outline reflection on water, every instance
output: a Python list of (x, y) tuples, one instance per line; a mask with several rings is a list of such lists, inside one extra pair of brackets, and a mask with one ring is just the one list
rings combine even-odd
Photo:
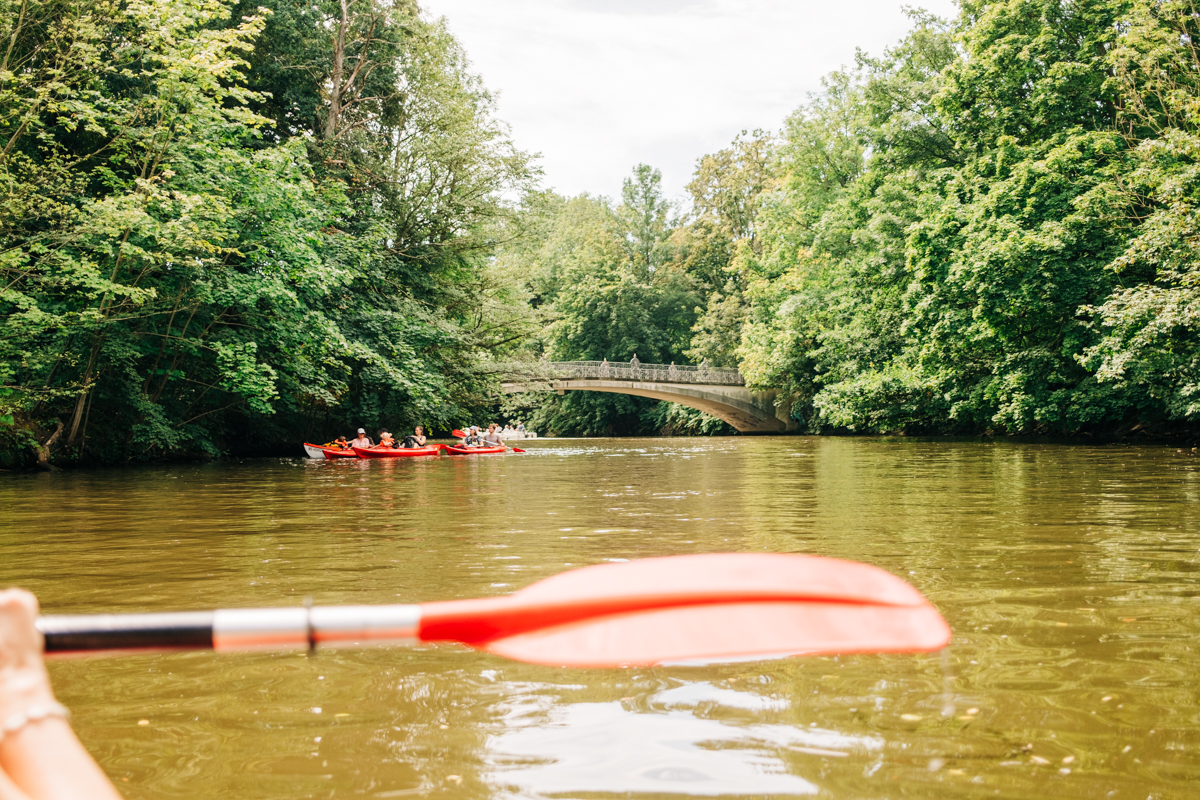
[(488, 760), (499, 769), (494, 783), (503, 788), (502, 797), (641, 795), (735, 796), (748, 794), (790, 797), (816, 794), (818, 786), (790, 772), (782, 753), (842, 759), (854, 753), (865, 756), (882, 748), (878, 736), (849, 736), (825, 729), (759, 721), (787, 709), (787, 702), (702, 681), (676, 682), (643, 697), (631, 696), (607, 702), (574, 701), (562, 687), (513, 696), (506, 704), (505, 730), (488, 743)]
[(869, 655), (631, 671), (568, 670), (518, 664), (452, 647), (317, 654), (162, 654), (56, 662), (51, 670), (84, 740), (129, 798), (529, 797), (710, 797), (1147, 798), (1188, 797), (1200, 772), (1197, 643), (1200, 630), (1200, 464), (1193, 453), (1158, 447), (1073, 447), (1001, 443), (798, 438), (529, 441), (526, 456), (320, 462), (298, 459), (3, 477), (0, 481), (0, 583), (29, 586), (51, 612), (170, 609), (316, 603), (421, 601), (505, 593), (565, 569), (606, 560), (709, 551), (807, 552), (866, 561), (908, 578), (943, 611), (956, 634), (946, 660), (954, 712), (944, 716), (944, 667), (937, 656)]

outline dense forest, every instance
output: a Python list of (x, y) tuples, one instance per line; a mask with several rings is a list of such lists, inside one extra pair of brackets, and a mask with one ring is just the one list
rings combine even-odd
[(501, 364), (544, 360), (621, 360), (739, 367), (753, 388), (775, 388), (807, 431), (1070, 436), (1195, 435), (1200, 414), (1200, 9), (1179, 0), (964, 1), (954, 21), (914, 11), (908, 37), (829, 76), (775, 132), (744, 132), (725, 149), (698, 159), (685, 204), (669, 202), (651, 165), (633, 167), (620, 198), (560, 196), (544, 188), (535, 160), (512, 141), (482, 81), (444, 25), (405, 0), (231, 3), (214, 0), (0, 0), (0, 447), (12, 467), (34, 452), (64, 464), (294, 451), (298, 441), (367, 426), (424, 424), (440, 431), (482, 414), (561, 434), (726, 433), (724, 423), (680, 406), (609, 394), (498, 394)]

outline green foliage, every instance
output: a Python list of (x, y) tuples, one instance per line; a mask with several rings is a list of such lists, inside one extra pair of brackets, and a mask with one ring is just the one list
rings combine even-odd
[[(583, 195), (570, 200), (550, 195), (531, 196), (526, 213), (529, 238), (502, 249), (497, 262), (526, 264), (525, 290), (546, 323), (530, 355), (556, 360), (628, 361), (635, 356), (646, 363), (684, 363), (702, 297), (699, 282), (680, 265), (677, 229), (670, 204), (662, 197), (661, 172), (640, 164), (624, 184), (622, 203), (615, 208), (606, 200)], [(667, 411), (658, 401), (623, 395), (591, 393), (546, 396), (532, 416), (531, 428), (544, 432), (586, 435), (635, 435), (671, 431), (707, 432), (728, 429), (712, 417)]]
[(761, 254), (749, 260), (739, 362), (750, 383), (790, 393), (812, 430), (1047, 433), (1064, 434), (1125, 429), (1135, 424), (1193, 421), (1200, 406), (1200, 350), (1197, 346), (1193, 186), (1197, 98), (1192, 4), (1008, 0), (1002, 3), (968, 4), (952, 26), (918, 11), (912, 34), (880, 58), (859, 57), (857, 72), (832, 74), (823, 93), (790, 118), (779, 146), (773, 186), (760, 200), (757, 225)]
[[(1190, 0), (969, 0), (953, 22), (914, 10), (912, 32), (894, 47), (834, 73), (774, 134), (754, 130), (697, 162), (686, 210), (664, 199), (658, 170), (638, 164), (617, 200), (538, 191), (535, 164), (512, 144), (487, 91), (442, 23), (428, 20), (414, 2), (139, 0), (73, 5), (54, 0), (0, 0), (0, 441), (16, 462), (50, 439), (55, 460), (110, 461), (271, 451), (360, 426), (446, 428), (495, 405), (500, 363), (514, 358), (738, 365), (753, 388), (774, 388), (812, 431), (1084, 433), (1195, 425), (1200, 416), (1200, 48), (1200, 10)], [(506, 400), (504, 407), (544, 432), (616, 435), (729, 432), (722, 422), (681, 406), (621, 395), (573, 393)]]
[[(1194, 423), (1200, 410), (1200, 281), (1196, 269), (1200, 86), (1197, 11), (1191, 2), (1007, 0), (999, 3), (967, 3), (952, 23), (915, 10), (911, 34), (876, 58), (859, 53), (855, 66), (826, 76), (823, 89), (788, 118), (778, 136), (755, 132), (698, 161), (688, 211), (676, 219), (644, 189), (654, 173), (640, 166), (627, 184), (622, 210), (589, 198), (543, 202), (532, 289), (549, 319), (541, 350), (554, 359), (680, 358), (740, 368), (752, 388), (777, 389), (811, 431), (1080, 434)], [(549, 400), (538, 413), (551, 429), (595, 432), (671, 430), (674, 410), (633, 400), (569, 395)], [(687, 335), (677, 302), (688, 295), (699, 297)]]
[(56, 446), (58, 460), (116, 460), (294, 449), (297, 439), (361, 425), (444, 424), (486, 396), (490, 383), (478, 367), (532, 332), (523, 296), (498, 283), (488, 256), (519, 223), (505, 195), (526, 190), (534, 173), (526, 156), (512, 147), (486, 93), (444, 27), (421, 18), (412, 4), (359, 3), (236, 9), (216, 0), (84, 5), (17, 0), (4, 5), (3, 39), (10, 44), (0, 68), (0, 386), (0, 416), (19, 416), (30, 430), (65, 429)]

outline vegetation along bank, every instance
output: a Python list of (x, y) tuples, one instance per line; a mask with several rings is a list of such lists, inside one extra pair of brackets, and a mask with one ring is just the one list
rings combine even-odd
[(955, 21), (912, 12), (913, 31), (891, 49), (837, 71), (774, 132), (744, 132), (727, 149), (699, 158), (685, 207), (666, 201), (656, 169), (635, 166), (620, 198), (563, 197), (542, 188), (536, 160), (512, 142), (488, 92), (446, 27), (411, 3), (224, 3), (217, 0), (130, 0), (81, 6), (54, 0), (0, 0), (0, 450), (0, 468), (23, 468), (37, 457), (64, 464), (289, 452), (315, 432), (421, 421), (437, 433), (479, 414), (527, 420), (533, 429), (557, 434), (728, 433), (723, 423), (685, 407), (614, 394), (498, 395), (502, 363), (541, 359), (699, 363), (740, 368), (752, 388), (776, 388), (809, 431), (1081, 436), (1157, 433), (1195, 438), (1200, 417), (1200, 171), (1200, 31), (1191, 5), (1179, 2), (964, 2)]

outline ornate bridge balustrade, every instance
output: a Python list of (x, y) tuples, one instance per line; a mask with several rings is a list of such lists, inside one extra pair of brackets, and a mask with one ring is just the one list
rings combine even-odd
[(526, 363), (501, 366), (500, 370), (506, 377), (502, 385), (505, 392), (544, 391), (594, 391), (634, 395), (679, 403), (719, 417), (742, 433), (780, 433), (796, 429), (797, 425), (790, 415), (791, 402), (779, 403), (777, 391), (752, 392), (745, 387), (745, 381), (737, 370), (713, 368), (706, 365), (686, 366), (641, 363), (636, 358), (630, 362), (587, 361)]
[(585, 361), (549, 362), (546, 366), (553, 377), (561, 379), (589, 379), (643, 381), (721, 385), (744, 385), (745, 381), (737, 369), (712, 368), (704, 364), (695, 366), (648, 364), (634, 360), (630, 362)]

